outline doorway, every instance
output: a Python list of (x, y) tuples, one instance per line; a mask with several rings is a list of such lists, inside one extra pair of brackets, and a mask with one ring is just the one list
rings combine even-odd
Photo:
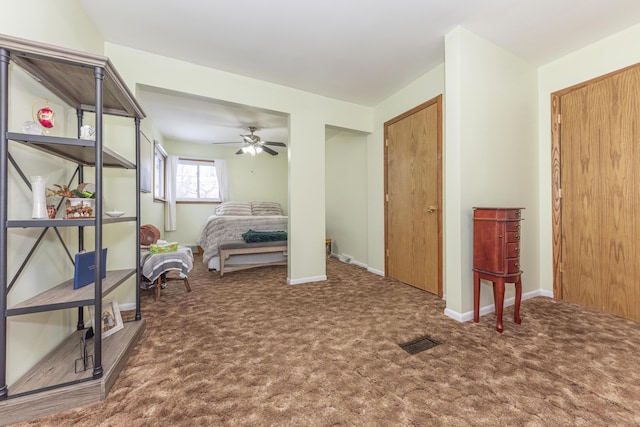
[(385, 164), (385, 275), (442, 297), (442, 94), (431, 100), (385, 123), (385, 148), (384, 152)]
[(640, 169), (640, 160), (640, 66), (633, 66), (552, 94), (553, 207), (554, 211), (553, 231), (554, 251), (554, 297), (636, 321), (640, 321), (640, 225)]

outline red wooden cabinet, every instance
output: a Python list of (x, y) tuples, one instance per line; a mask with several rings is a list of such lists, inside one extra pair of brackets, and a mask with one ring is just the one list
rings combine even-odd
[(492, 282), (494, 290), (495, 307), (497, 319), (497, 332), (503, 332), (502, 317), (504, 298), (504, 283), (514, 283), (516, 291), (514, 322), (521, 323), (519, 312), (522, 290), (520, 262), (521, 212), (523, 208), (502, 208), (474, 207), (473, 224), (474, 235), (473, 258), (474, 284), (474, 321), (479, 322), (480, 280), (486, 280)]

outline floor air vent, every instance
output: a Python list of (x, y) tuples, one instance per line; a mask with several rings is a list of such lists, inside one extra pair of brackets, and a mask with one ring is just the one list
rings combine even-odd
[(440, 344), (440, 343), (427, 336), (423, 336), (406, 343), (398, 345), (404, 350), (411, 355), (416, 354), (434, 347)]

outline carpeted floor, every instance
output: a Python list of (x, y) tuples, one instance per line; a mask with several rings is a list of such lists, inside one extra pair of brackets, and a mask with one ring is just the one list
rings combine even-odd
[[(286, 267), (268, 267), (229, 274), (224, 277), (208, 272), (197, 258), (189, 280), (193, 291), (187, 294), (181, 282), (171, 282), (158, 301), (143, 293), (143, 313), (148, 327), (106, 401), (22, 424), (61, 426), (408, 426), (623, 426), (640, 425), (640, 324), (547, 298), (523, 301), (521, 325), (514, 325), (512, 307), (505, 309), (505, 332), (495, 333), (495, 315), (482, 316), (480, 323), (459, 323), (443, 315), (445, 304), (432, 295), (333, 259), (328, 260), (328, 281), (292, 286), (286, 284)], [(442, 344), (415, 355), (410, 355), (398, 346), (426, 334)]]

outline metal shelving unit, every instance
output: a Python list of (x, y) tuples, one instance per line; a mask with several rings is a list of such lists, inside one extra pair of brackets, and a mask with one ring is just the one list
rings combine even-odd
[[(95, 305), (93, 325), (101, 325), (102, 297), (135, 275), (137, 284), (140, 277), (139, 250), (133, 268), (108, 272), (104, 280), (99, 273), (102, 269), (103, 227), (115, 223), (135, 221), (137, 230), (140, 226), (140, 171), (137, 166), (140, 162), (140, 120), (146, 116), (107, 57), (75, 51), (41, 43), (0, 35), (0, 253), (0, 278), (2, 285), (0, 292), (0, 418), (5, 420), (4, 411), (15, 411), (21, 407), (20, 397), (44, 391), (60, 389), (60, 394), (53, 394), (54, 404), (48, 401), (43, 409), (34, 408), (30, 415), (35, 416), (85, 403), (85, 399), (74, 399), (70, 386), (101, 378), (98, 400), (104, 398), (114, 379), (103, 379), (105, 372), (111, 374), (115, 367), (123, 367), (122, 354), (127, 356), (145, 327), (140, 312), (139, 288), (136, 284), (136, 308), (135, 321), (128, 324), (123, 332), (102, 339), (100, 328), (96, 328), (93, 343), (93, 371), (72, 375), (40, 375), (38, 369), (49, 371), (65, 370), (50, 364), (60, 358), (55, 353), (77, 346), (77, 332), (70, 337), (33, 369), (9, 389), (6, 383), (7, 357), (7, 317), (78, 307), (78, 330), (84, 328), (83, 307)], [(94, 213), (95, 217), (88, 219), (8, 219), (8, 168), (13, 165), (28, 185), (26, 178), (9, 153), (9, 140), (77, 164), (76, 175), (78, 182), (83, 181), (83, 166), (95, 166), (95, 183), (97, 194), (102, 194), (104, 167), (136, 169), (136, 215), (116, 218), (103, 218), (102, 197), (96, 198)], [(49, 289), (33, 297), (8, 307), (8, 295), (17, 278), (9, 280), (7, 266), (8, 230), (12, 228), (39, 228), (42, 233), (16, 275), (28, 266), (28, 260), (48, 229), (56, 232), (70, 259), (70, 253), (58, 231), (58, 227), (76, 227), (78, 231), (78, 246), (82, 250), (85, 227), (93, 228), (96, 252), (95, 283), (73, 291), (73, 278), (57, 285), (53, 283)], [(14, 63), (77, 111), (78, 121), (78, 137), (59, 137), (8, 132), (9, 62)], [(133, 119), (135, 127), (136, 159), (133, 163), (103, 145), (103, 114), (123, 116)], [(95, 141), (80, 139), (79, 134), (84, 112), (95, 113)], [(103, 368), (103, 354), (108, 355), (109, 365)], [(136, 250), (139, 246), (139, 237), (136, 232)]]

